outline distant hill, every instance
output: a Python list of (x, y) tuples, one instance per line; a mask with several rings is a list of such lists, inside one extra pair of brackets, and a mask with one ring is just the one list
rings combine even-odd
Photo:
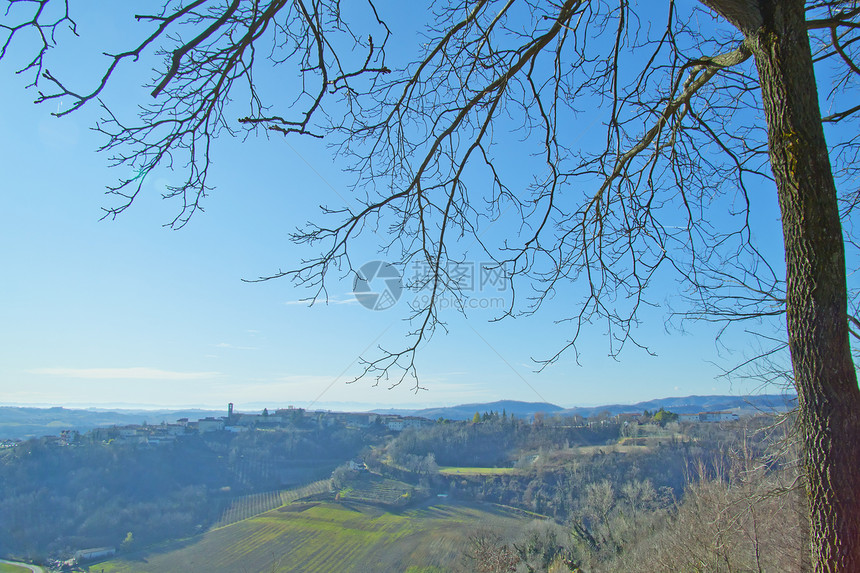
[(508, 400), (495, 401), (497, 402), (464, 404), (455, 406), (430, 408), (415, 410), (374, 410), (375, 413), (383, 414), (388, 413), (403, 415), (417, 416), (435, 420), (440, 417), (453, 420), (471, 420), (476, 412), (482, 413), (492, 411), (500, 413), (504, 411), (509, 415), (513, 414), (521, 418), (531, 417), (538, 412), (552, 414), (563, 411), (562, 407), (553, 404), (542, 402), (527, 402)]
[[(680, 414), (707, 411), (730, 410), (738, 414), (752, 414), (758, 411), (771, 412), (784, 412), (796, 407), (796, 395), (769, 395), (745, 396), (714, 395), (661, 398), (632, 404), (617, 404), (589, 407), (566, 408), (546, 402), (528, 402), (509, 400), (420, 409), (382, 409), (370, 410), (376, 413), (418, 416), (431, 419), (471, 420), (476, 412), (503, 411), (521, 418), (530, 418), (539, 412), (549, 415), (580, 415), (587, 417), (606, 411), (613, 415), (621, 413), (640, 413), (645, 410), (655, 411), (661, 408)], [(226, 412), (200, 409), (172, 410), (116, 410), (18, 407), (0, 406), (0, 439), (23, 439), (57, 434), (62, 430), (88, 431), (97, 427), (150, 423), (172, 422), (185, 417), (194, 420), (208, 416), (222, 416)]]
[(771, 394), (769, 395), (743, 396), (717, 395), (660, 398), (633, 404), (616, 404), (587, 407), (564, 408), (550, 403), (512, 401), (508, 400), (415, 410), (400, 409), (394, 410), (374, 410), (374, 412), (417, 416), (433, 419), (441, 417), (453, 420), (470, 420), (476, 412), (482, 413), (487, 411), (506, 412), (522, 418), (530, 418), (539, 412), (550, 415), (568, 416), (577, 414), (587, 417), (606, 411), (613, 415), (621, 413), (640, 413), (645, 410), (654, 411), (662, 408), (679, 414), (729, 410), (739, 414), (752, 414), (758, 412), (784, 412), (796, 407), (796, 396), (788, 395)]
[(576, 407), (563, 410), (561, 415), (572, 415), (576, 414), (587, 417), (606, 411), (613, 415), (624, 413), (640, 413), (647, 410), (652, 412), (661, 408), (679, 414), (692, 414), (704, 411), (731, 411), (738, 414), (753, 414), (757, 412), (786, 412), (796, 406), (796, 395), (769, 394), (767, 395), (743, 396), (717, 395), (703, 396), (672, 397), (656, 399), (632, 404), (617, 404), (592, 407)]
[(75, 430), (83, 432), (99, 427), (147, 423), (158, 424), (163, 421), (171, 423), (186, 417), (193, 420), (212, 415), (224, 415), (225, 412), (192, 409), (186, 410), (123, 410), (113, 411), (90, 409), (69, 409), (60, 407), (46, 408), (22, 407), (5, 407), (0, 407), (0, 439), (23, 439), (57, 434), (62, 430)]

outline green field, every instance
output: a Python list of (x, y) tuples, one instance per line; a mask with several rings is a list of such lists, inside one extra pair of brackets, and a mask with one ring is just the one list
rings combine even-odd
[(515, 468), (494, 468), (472, 467), (440, 467), (439, 472), (444, 475), (467, 475), (471, 476), (494, 475), (516, 474), (521, 472)]
[(5, 563), (0, 563), (0, 573), (29, 573), (30, 569), (16, 565)]
[(412, 500), (416, 488), (401, 481), (383, 478), (373, 474), (365, 474), (349, 481), (349, 485), (338, 493), (337, 499), (346, 502), (357, 502), (385, 506), (389, 508), (402, 507), (409, 504)]
[(431, 503), (396, 513), (360, 504), (310, 501), (293, 503), (246, 520), (213, 530), (193, 538), (169, 543), (98, 564), (97, 570), (104, 569), (105, 573), (178, 573), (205, 572), (209, 573), (316, 572), (402, 572), (412, 567), (447, 567), (461, 552), (470, 532), (491, 525), (504, 529), (523, 526), (519, 512), (487, 504)]
[(213, 527), (223, 527), (271, 510), (304, 497), (329, 491), (330, 487), (330, 480), (324, 479), (298, 488), (247, 495), (235, 498), (225, 510), (219, 520)]

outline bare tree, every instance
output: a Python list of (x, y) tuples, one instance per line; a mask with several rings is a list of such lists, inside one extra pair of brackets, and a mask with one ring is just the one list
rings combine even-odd
[[(181, 205), (173, 226), (186, 223), (206, 194), (210, 147), (217, 134), (267, 130), (289, 135), (326, 136), (351, 163), (359, 208), (328, 208), (322, 223), (296, 232), (294, 240), (320, 247), (319, 255), (266, 278), (289, 277), (312, 287), (323, 297), (331, 269), (350, 268), (349, 249), (358, 233), (385, 228), (391, 237), (380, 246), (403, 264), (421, 262), (431, 270), (410, 286), (429, 289), (428, 304), (412, 309), (415, 331), (407, 345), (367, 359), (365, 373), (398, 383), (416, 375), (414, 356), (419, 343), (439, 326), (442, 295), (465, 296), (451, 267), (477, 248), (507, 275), (514, 296), (505, 316), (535, 312), (560, 289), (570, 292), (569, 339), (547, 362), (575, 349), (583, 327), (601, 321), (614, 355), (630, 344), (645, 346), (635, 335), (641, 307), (655, 303), (651, 286), (659, 275), (675, 276), (690, 302), (686, 316), (729, 322), (785, 316), (805, 447), (813, 561), (817, 571), (860, 571), (860, 395), (850, 345), (857, 296), (847, 285), (845, 246), (855, 246), (851, 217), (858, 202), (857, 86), (860, 6), (856, 0), (702, 0), (698, 3), (571, 0), (554, 3), (531, 0), (444, 0), (433, 4), (420, 53), (400, 66), (385, 63), (390, 31), (373, 2), (360, 13), (333, 0), (165, 0), (159, 13), (136, 16), (145, 32), (130, 48), (107, 56), (104, 74), (85, 89), (81, 78), (60, 79), (46, 63), (62, 32), (76, 31), (69, 0), (8, 0), (0, 58), (21, 35), (35, 34), (37, 50), (21, 71), (32, 75), (39, 102), (61, 100), (67, 113), (98, 99), (116, 70), (152, 53), (164, 58), (150, 85), (152, 98), (135, 120), (121, 117), (105, 104), (105, 120), (98, 125), (113, 163), (132, 167), (137, 174), (110, 188), (120, 199), (105, 215), (116, 216), (134, 201), (148, 172), (159, 166), (180, 166), (187, 178), (168, 192)], [(768, 260), (753, 241), (753, 208), (763, 188), (775, 189), (782, 218), (785, 261)], [(254, 74), (263, 65), (297, 72), (301, 80), (264, 93)], [(581, 135), (596, 124), (601, 136)], [(238, 97), (247, 108), (236, 114)]]
[(520, 559), (515, 550), (507, 545), (499, 535), (487, 529), (481, 529), (469, 536), (467, 549), (464, 555), (471, 570), (482, 573), (503, 573), (516, 571)]
[[(640, 569), (666, 571), (803, 571), (808, 552), (803, 547), (803, 532), (809, 528), (803, 504), (796, 503), (795, 492), (799, 492), (795, 452), (772, 449), (774, 445), (784, 446), (793, 443), (782, 436), (765, 438), (763, 443), (752, 445), (746, 435), (743, 440), (729, 446), (728, 459), (709, 472), (706, 464), (700, 463), (687, 485), (687, 491), (670, 519), (664, 517), (650, 535), (647, 527), (637, 530), (640, 536), (630, 535), (631, 547), (602, 568), (608, 571)], [(765, 428), (766, 433), (782, 434), (780, 426)]]

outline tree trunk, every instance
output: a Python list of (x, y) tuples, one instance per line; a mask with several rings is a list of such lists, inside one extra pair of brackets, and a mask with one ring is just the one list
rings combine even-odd
[(762, 26), (746, 35), (757, 65), (767, 123), (770, 160), (777, 187), (784, 235), (787, 276), (787, 328), (804, 440), (804, 462), (811, 521), (811, 549), (815, 572), (860, 572), (860, 394), (849, 344), (845, 257), (836, 190), (822, 126), (810, 47), (804, 20), (804, 2), (800, 0), (767, 0), (760, 2)]

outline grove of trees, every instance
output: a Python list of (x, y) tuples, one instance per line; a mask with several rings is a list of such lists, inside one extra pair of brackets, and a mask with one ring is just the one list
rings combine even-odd
[[(798, 453), (786, 435), (788, 423), (777, 424), (774, 417), (765, 416), (722, 424), (671, 423), (664, 427), (653, 421), (640, 428), (665, 437), (649, 446), (623, 452), (612, 447), (618, 443), (618, 424), (610, 423), (602, 435), (588, 428), (539, 424), (496, 427), (495, 433), (506, 437), (491, 445), (499, 460), (520, 458), (514, 473), (444, 474), (429, 477), (418, 467), (403, 466), (427, 451), (445, 456), (447, 465), (474, 464), (474, 452), (489, 448), (467, 423), (450, 423), (416, 431), (405, 431), (371, 454), (370, 465), (383, 473), (392, 471), (389, 465), (375, 463), (374, 458), (385, 458), (410, 470), (411, 475), (397, 471), (397, 479), (427, 484), (457, 500), (476, 500), (524, 510), (523, 520), (533, 522), (513, 532), (487, 526), (476, 530), (464, 555), (463, 571), (795, 571), (808, 569), (808, 520), (803, 496), (795, 484), (798, 477)], [(459, 443), (460, 457), (448, 444)]]
[(37, 438), (0, 451), (0, 555), (44, 560), (48, 557), (69, 557), (80, 548), (104, 546), (132, 549), (204, 532), (220, 519), (230, 521), (224, 510), (235, 505), (239, 511), (263, 507), (270, 509), (283, 503), (278, 489), (327, 478), (337, 465), (379, 439), (375, 434), (339, 428), (293, 430), (265, 430), (236, 435), (222, 432), (180, 438), (173, 444), (145, 447), (90, 439), (91, 434), (72, 446), (53, 446)]

